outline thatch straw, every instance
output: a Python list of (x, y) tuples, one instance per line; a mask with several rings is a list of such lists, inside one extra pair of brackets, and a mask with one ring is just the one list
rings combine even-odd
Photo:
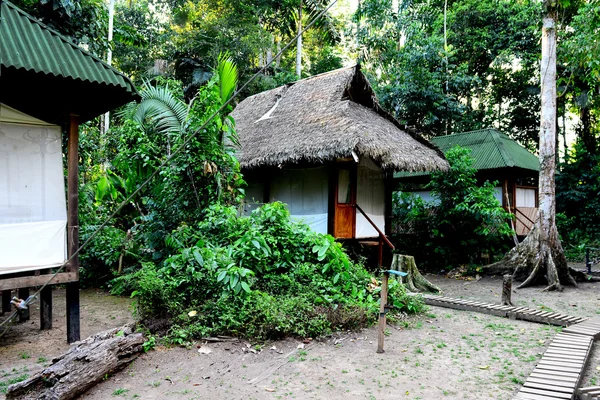
[[(397, 121), (380, 108), (374, 93), (366, 78), (356, 66), (338, 70), (312, 77), (249, 97), (240, 103), (233, 112), (241, 147), (237, 154), (241, 167), (246, 169), (264, 166), (278, 166), (301, 163), (323, 163), (341, 157), (350, 157), (353, 151), (360, 156), (368, 156), (383, 169), (413, 171), (445, 170), (449, 167), (441, 151), (421, 137), (403, 131)], [(272, 110), (269, 116), (264, 116)]]

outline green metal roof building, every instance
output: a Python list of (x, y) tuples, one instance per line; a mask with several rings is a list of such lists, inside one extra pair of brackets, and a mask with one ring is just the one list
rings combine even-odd
[[(477, 177), (480, 182), (487, 181), (498, 181), (497, 197), (504, 207), (516, 216), (516, 231), (520, 236), (528, 233), (537, 215), (538, 200), (537, 181), (540, 166), (538, 157), (530, 152), (505, 134), (495, 129), (479, 130), (437, 137), (433, 137), (430, 141), (437, 146), (445, 153), (452, 148), (458, 145), (471, 150), (471, 155), (474, 160), (474, 167), (477, 171)], [(416, 187), (421, 187), (428, 181), (429, 173), (396, 172), (393, 177), (400, 183), (416, 184)], [(431, 199), (427, 190), (411, 190), (427, 200)]]
[[(19, 298), (26, 299), (29, 295), (29, 288), (45, 285), (53, 277), (52, 284), (66, 284), (67, 341), (72, 342), (80, 339), (79, 312), (79, 261), (76, 251), (79, 246), (78, 197), (78, 152), (79, 124), (139, 98), (134, 85), (126, 76), (21, 10), (6, 0), (0, 0), (0, 151), (0, 208), (0, 225), (3, 235), (0, 241), (0, 284), (3, 311), (10, 311), (11, 290), (18, 289)], [(45, 286), (39, 296), (41, 329), (52, 328), (52, 286)], [(65, 200), (63, 161), (61, 146), (63, 133), (68, 134), (68, 186)], [(53, 211), (49, 217), (46, 211), (51, 205)], [(54, 151), (49, 151), (47, 146), (53, 146)], [(6, 243), (18, 244), (17, 248)], [(29, 263), (35, 257), (35, 262)]]
[[(507, 135), (495, 129), (479, 130), (443, 136), (435, 137), (429, 140), (445, 153), (453, 147), (458, 145), (471, 150), (471, 156), (475, 159), (474, 168), (479, 171), (489, 173), (495, 171), (492, 175), (501, 177), (497, 174), (507, 173), (536, 177), (539, 171), (539, 159)], [(399, 172), (394, 174), (394, 178), (406, 178), (429, 175), (424, 173)]]
[(45, 25), (7, 1), (0, 0), (0, 102), (47, 122), (61, 125), (69, 113), (78, 114), (80, 122), (84, 122), (131, 101), (139, 99), (139, 95), (130, 80), (123, 74), (79, 47), (63, 36)]

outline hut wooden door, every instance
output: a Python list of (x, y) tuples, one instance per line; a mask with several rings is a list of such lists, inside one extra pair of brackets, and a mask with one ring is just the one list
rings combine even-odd
[(337, 169), (337, 180), (335, 196), (334, 200), (335, 204), (334, 219), (334, 237), (339, 238), (354, 238), (355, 234), (356, 214), (355, 206), (356, 202), (357, 173), (355, 164), (340, 164)]

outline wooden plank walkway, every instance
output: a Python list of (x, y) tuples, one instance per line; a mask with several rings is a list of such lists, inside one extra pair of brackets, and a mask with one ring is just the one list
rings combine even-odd
[(514, 398), (514, 400), (573, 400), (578, 394), (582, 400), (600, 400), (600, 387), (578, 388), (584, 372), (592, 347), (594, 340), (600, 338), (600, 320), (591, 320), (587, 318), (570, 316), (565, 314), (549, 312), (524, 307), (504, 306), (468, 300), (425, 294), (423, 298), (426, 304), (436, 306), (483, 313), (503, 317), (567, 327), (557, 334), (530, 375)]
[(563, 330), (563, 332), (568, 333), (590, 336), (594, 338), (594, 340), (600, 338), (600, 320), (588, 320), (574, 325), (573, 325)]
[(514, 398), (514, 400), (556, 400), (560, 399), (569, 400), (574, 399), (592, 348), (593, 336), (561, 332), (557, 334), (537, 365)]
[(594, 386), (590, 387), (580, 388), (578, 391), (580, 400), (600, 400), (600, 386)]
[(595, 340), (600, 338), (600, 320), (591, 320), (587, 318), (570, 316), (565, 314), (549, 312), (524, 307), (504, 306), (463, 299), (456, 299), (437, 295), (423, 294), (423, 300), (429, 305), (483, 313), (503, 317), (567, 327), (557, 334), (530, 375), (514, 398), (514, 400), (574, 400), (577, 394), (581, 400), (600, 400), (600, 386), (577, 389), (581, 380)]
[(505, 306), (461, 299), (457, 299), (441, 296), (425, 294), (422, 296), (426, 304), (436, 306), (483, 313), (508, 318), (548, 324), (560, 326), (568, 326), (586, 321), (588, 318), (576, 317), (564, 314), (543, 311), (525, 307)]

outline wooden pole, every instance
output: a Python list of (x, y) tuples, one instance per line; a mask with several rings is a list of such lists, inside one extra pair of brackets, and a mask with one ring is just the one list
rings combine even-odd
[(379, 236), (378, 249), (378, 268), (382, 268), (383, 260), (383, 241), (381, 233)]
[(507, 275), (503, 275), (503, 282), (502, 297), (501, 304), (510, 306), (512, 305), (511, 298), (512, 288), (512, 284), (513, 278), (511, 274), (505, 274)]
[[(32, 305), (29, 305), (27, 309), (21, 310), (19, 313), (19, 321), (22, 322), (28, 321), (30, 318), (30, 311), (29, 307)], [(18, 290), (18, 297), (23, 300), (25, 300), (29, 297), (30, 293), (30, 289), (28, 288), (21, 288), (19, 289)]]
[[(71, 114), (69, 123), (68, 134), (68, 254), (70, 258), (75, 253), (79, 246), (78, 221), (78, 138), (79, 116)], [(79, 292), (79, 280), (75, 282), (67, 283), (66, 290), (67, 341), (70, 343), (80, 340), (80, 315)], [(75, 274), (78, 279), (79, 267), (79, 258), (77, 254), (67, 265), (67, 271)]]
[(384, 340), (386, 324), (386, 309), (388, 293), (388, 284), (389, 274), (386, 270), (383, 275), (382, 279), (381, 288), (380, 310), (378, 326), (378, 344), (377, 353), (384, 353)]
[(40, 296), (40, 330), (48, 330), (52, 328), (52, 304), (53, 306), (52, 297), (52, 286), (48, 285), (41, 291)]
[(2, 312), (5, 313), (10, 313), (11, 311), (11, 302), (10, 304), (11, 298), (11, 290), (2, 290)]

